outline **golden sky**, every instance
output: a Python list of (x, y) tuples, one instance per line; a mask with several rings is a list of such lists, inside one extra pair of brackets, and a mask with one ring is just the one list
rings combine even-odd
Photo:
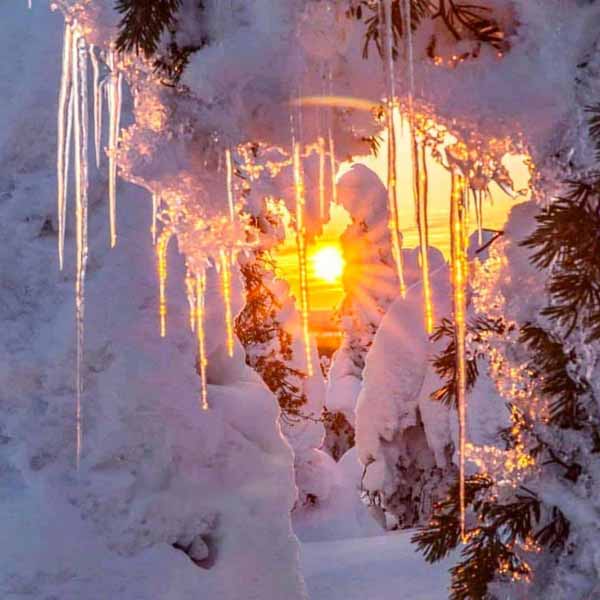
[[(331, 220), (325, 227), (323, 235), (308, 247), (309, 304), (312, 311), (330, 311), (338, 304), (344, 294), (340, 282), (328, 282), (315, 276), (312, 256), (324, 245), (339, 246), (338, 238), (351, 220), (343, 208), (332, 205)], [(449, 236), (448, 229), (449, 215), (450, 173), (430, 156), (428, 163), (429, 185), (428, 209), (429, 213), (430, 245), (439, 248), (447, 258), (449, 254)], [(400, 225), (404, 238), (404, 248), (415, 248), (418, 243), (418, 234), (415, 223), (414, 206), (412, 195), (412, 175), (409, 139), (401, 134), (398, 143), (398, 177), (400, 190), (406, 190), (405, 198), (401, 198)], [(527, 198), (512, 199), (495, 184), (491, 184), (492, 202), (484, 202), (483, 219), (484, 227), (492, 229), (503, 229), (510, 208)], [(291, 231), (276, 256), (277, 264), (281, 276), (288, 280), (295, 296), (299, 297), (299, 281), (298, 266), (294, 236)], [(505, 162), (515, 183), (515, 190), (528, 188), (529, 172), (522, 156), (506, 156)], [(384, 183), (387, 179), (386, 144), (385, 139), (377, 156), (358, 157), (355, 162), (364, 164), (372, 169)], [(351, 163), (344, 163), (341, 168), (338, 177), (351, 167)], [(471, 227), (475, 230), (475, 215), (471, 219)]]

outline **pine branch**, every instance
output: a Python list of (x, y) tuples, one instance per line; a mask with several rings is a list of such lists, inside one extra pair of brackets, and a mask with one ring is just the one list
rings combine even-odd
[[(427, 562), (434, 563), (444, 558), (460, 544), (459, 495), (459, 486), (457, 481), (450, 489), (447, 498), (434, 506), (433, 516), (428, 524), (418, 529), (416, 534), (411, 538), (411, 542), (416, 544), (418, 549), (424, 556)], [(493, 481), (488, 475), (476, 475), (465, 479), (465, 500), (467, 506), (474, 504), (482, 493), (493, 485)]]
[(310, 417), (302, 413), (302, 408), (306, 405), (307, 399), (301, 388), (296, 382), (302, 382), (306, 377), (306, 373), (290, 366), (293, 355), (291, 334), (285, 331), (277, 319), (277, 315), (282, 306), (279, 300), (263, 281), (264, 274), (274, 271), (274, 262), (267, 252), (259, 251), (254, 254), (254, 260), (242, 265), (241, 269), (246, 293), (246, 303), (235, 322), (235, 333), (247, 352), (246, 361), (261, 377), (267, 386), (277, 398), (280, 406), (282, 419), (288, 423), (297, 422)]
[[(452, 568), (451, 600), (468, 600), (485, 598), (490, 583), (501, 573), (512, 576), (527, 577), (531, 570), (515, 549), (516, 543), (523, 543), (535, 537), (534, 529), (541, 517), (541, 503), (535, 495), (523, 487), (513, 502), (502, 504), (486, 498), (494, 483), (488, 475), (475, 475), (465, 481), (466, 503), (478, 516), (478, 525), (467, 532), (467, 542), (461, 552), (463, 560)], [(459, 493), (458, 483), (452, 487), (448, 498), (436, 506), (430, 524), (419, 530), (412, 540), (423, 554), (428, 562), (436, 562), (445, 557), (460, 544)], [(548, 530), (542, 537), (549, 540), (553, 538), (554, 530)]]
[[(456, 407), (456, 388), (457, 384), (455, 328), (453, 322), (444, 317), (431, 336), (431, 341), (438, 341), (448, 337), (449, 342), (443, 351), (432, 359), (432, 364), (439, 377), (446, 382), (443, 386), (431, 394), (432, 399), (443, 403), (448, 406)], [(494, 332), (500, 334), (504, 332), (505, 328), (504, 324), (499, 320), (490, 319), (486, 317), (479, 317), (467, 324), (467, 333), (475, 345), (480, 342), (484, 333)], [(467, 391), (472, 389), (478, 377), (478, 354), (473, 354), (466, 360), (467, 374)]]
[[(380, 11), (379, 0), (350, 0), (350, 4), (346, 14), (350, 17), (365, 22), (366, 28), (363, 50), (363, 57), (368, 58), (369, 46), (374, 43), (380, 56), (384, 56), (381, 34), (382, 25), (380, 19)], [(392, 7), (393, 57), (397, 59), (399, 39), (405, 37), (407, 28), (402, 15), (400, 0), (392, 0)], [(415, 31), (424, 18), (432, 16), (435, 6), (431, 0), (411, 0), (411, 30)]]
[(460, 3), (453, 0), (439, 0), (438, 11), (433, 15), (433, 19), (440, 18), (456, 41), (460, 41), (465, 37), (471, 37), (483, 44), (488, 44), (499, 51), (505, 51), (507, 45), (502, 31), (495, 20), (488, 15), (492, 11), (487, 7), (474, 4)]
[(528, 366), (538, 380), (541, 393), (554, 399), (550, 406), (550, 423), (560, 427), (580, 429), (585, 416), (585, 412), (579, 402), (581, 395), (587, 390), (587, 386), (572, 379), (569, 373), (568, 366), (574, 357), (565, 354), (562, 340), (529, 322), (522, 327), (519, 341), (527, 347), (531, 354), (531, 359)]
[(600, 162), (600, 104), (585, 107), (586, 112), (590, 114), (589, 123), (589, 135), (595, 147), (595, 154), (596, 160)]
[[(453, 0), (411, 0), (411, 30), (416, 30), (425, 18), (440, 19), (455, 40), (460, 41), (466, 38), (474, 39), (481, 44), (487, 44), (499, 51), (505, 51), (508, 45), (502, 31), (495, 20), (489, 14), (491, 9), (476, 4), (460, 3)], [(381, 37), (382, 23), (381, 25), (379, 0), (350, 0), (350, 5), (347, 11), (347, 15), (365, 23), (366, 29), (362, 55), (367, 59), (370, 45), (374, 43), (380, 56), (384, 55)], [(393, 58), (397, 59), (399, 40), (406, 35), (407, 28), (402, 15), (401, 0), (392, 0), (392, 9)], [(436, 40), (434, 35), (427, 50), (428, 55), (434, 59)], [(466, 52), (464, 59), (472, 54)]]
[(117, 51), (122, 52), (134, 52), (138, 54), (142, 51), (147, 58), (151, 57), (156, 51), (161, 36), (164, 31), (173, 27), (175, 23), (175, 15), (181, 4), (181, 0), (117, 0), (115, 9), (123, 15), (119, 25), (119, 31), (116, 43)]
[(543, 310), (542, 314), (566, 330), (565, 338), (569, 336), (577, 325), (588, 330), (587, 343), (600, 339), (600, 243), (600, 181), (569, 181), (565, 195), (560, 197), (536, 217), (537, 229), (520, 244), (534, 250), (530, 260), (540, 269), (552, 267), (547, 288), (553, 303)]

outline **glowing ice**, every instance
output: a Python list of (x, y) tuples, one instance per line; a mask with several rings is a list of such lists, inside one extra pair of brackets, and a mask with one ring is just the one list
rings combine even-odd
[(300, 299), (302, 330), (305, 349), (307, 374), (312, 377), (313, 373), (310, 349), (308, 291), (307, 261), (306, 242), (306, 230), (304, 220), (305, 205), (304, 186), (301, 161), (301, 152), (300, 145), (294, 139), (293, 146), (293, 171), (296, 207), (296, 238), (300, 278)]
[(387, 162), (388, 172), (387, 181), (388, 197), (389, 227), (392, 244), (392, 249), (396, 267), (401, 295), (405, 296), (405, 285), (403, 271), (402, 239), (399, 227), (399, 213), (397, 181), (397, 139), (395, 123), (395, 114), (397, 110), (395, 90), (395, 82), (393, 64), (392, 4), (391, 0), (380, 0), (380, 18), (383, 25), (384, 55), (384, 62), (388, 97), (386, 114), (388, 134), (388, 147)]
[(463, 176), (453, 169), (452, 179), (450, 217), (451, 241), (451, 271), (453, 295), (456, 359), (456, 398), (459, 426), (459, 485), (460, 523), (461, 537), (465, 540), (465, 462), (466, 440), (466, 372), (465, 342), (466, 338), (466, 296), (467, 272), (465, 238), (465, 185)]
[(158, 211), (160, 203), (160, 199), (157, 193), (152, 193), (152, 216), (151, 229), (152, 241), (153, 245), (156, 245), (157, 223)]
[(428, 250), (429, 244), (428, 211), (428, 176), (426, 150), (425, 143), (417, 142), (414, 130), (411, 128), (413, 151), (414, 176), (417, 180), (413, 188), (416, 193), (416, 210), (420, 247), (420, 255), (424, 301), (425, 327), (428, 334), (433, 332), (434, 317), (430, 279)]
[(111, 50), (108, 53), (108, 65), (110, 72), (108, 86), (109, 135), (109, 209), (110, 231), (110, 243), (111, 247), (115, 246), (117, 241), (116, 224), (116, 180), (117, 170), (116, 157), (117, 147), (120, 125), (121, 103), (122, 74), (117, 72), (115, 51)]
[(233, 223), (235, 216), (234, 191), (233, 184), (233, 163), (232, 159), (231, 150), (227, 148), (226, 153), (226, 166), (227, 188), (228, 205), (229, 209), (230, 219)]
[(159, 308), (160, 334), (163, 339), (166, 335), (166, 320), (167, 314), (166, 291), (166, 283), (168, 274), (167, 265), (167, 254), (168, 244), (173, 233), (168, 229), (164, 229), (158, 239), (156, 247), (158, 277), (159, 281)]
[(58, 108), (57, 139), (57, 193), (58, 215), (58, 244), (59, 268), (63, 270), (64, 258), (64, 252), (66, 196), (66, 183), (68, 179), (68, 169), (66, 165), (68, 154), (66, 148), (68, 137), (66, 131), (71, 119), (66, 117), (71, 99), (71, 85), (72, 67), (71, 69), (73, 35), (70, 23), (66, 22), (65, 26), (63, 42), (62, 71), (59, 95)]
[(206, 371), (207, 363), (205, 339), (205, 330), (204, 326), (205, 306), (206, 278), (205, 273), (203, 272), (196, 276), (196, 329), (198, 345), (198, 359), (201, 382), (201, 406), (203, 410), (208, 410), (209, 406), (207, 396), (207, 382)]
[(95, 46), (91, 44), (89, 50), (93, 72), (93, 99), (94, 121), (94, 140), (96, 164), (98, 169), (100, 165), (101, 147), (102, 115), (102, 94), (100, 82), (100, 71), (98, 59)]
[(77, 435), (77, 467), (79, 468), (82, 444), (82, 426), (81, 399), (83, 391), (82, 370), (84, 335), (85, 294), (85, 278), (88, 253), (87, 226), (88, 202), (87, 194), (88, 182), (88, 167), (87, 163), (88, 143), (87, 117), (88, 113), (87, 76), (87, 49), (84, 39), (75, 35), (72, 46), (73, 55), (72, 60), (72, 79), (74, 103), (73, 108), (73, 127), (75, 138), (76, 219), (77, 264), (76, 271), (76, 403)]
[(325, 218), (326, 211), (325, 208), (325, 164), (326, 160), (325, 141), (323, 137), (319, 136), (318, 141), (319, 165), (319, 179), (318, 183), (319, 189), (319, 215), (322, 222)]
[(221, 249), (220, 254), (220, 264), (222, 283), (222, 290), (225, 309), (226, 337), (228, 356), (233, 356), (234, 348), (233, 321), (231, 299), (231, 252)]
[(186, 275), (185, 280), (186, 290), (186, 294), (189, 307), (189, 312), (190, 328), (193, 333), (195, 331), (196, 311), (196, 281), (195, 276), (191, 273), (190, 269), (186, 265)]
[[(336, 165), (335, 146), (333, 132), (333, 107), (331, 107), (329, 111), (328, 136), (328, 146), (330, 167), (331, 189), (331, 201), (337, 204), (338, 199), (337, 195), (336, 174)], [(328, 78), (329, 96), (332, 96), (333, 89), (332, 74), (331, 69), (328, 70)]]

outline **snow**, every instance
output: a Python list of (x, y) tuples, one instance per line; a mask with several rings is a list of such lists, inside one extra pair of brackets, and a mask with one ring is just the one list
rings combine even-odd
[(304, 575), (311, 600), (394, 600), (400, 598), (408, 600), (446, 600), (448, 596), (450, 558), (432, 566), (426, 563), (410, 543), (411, 531), (363, 539), (350, 539), (325, 542), (303, 543), (302, 548), (302, 562)]
[[(159, 85), (145, 63), (125, 73), (135, 91), (135, 123), (124, 132), (118, 156), (115, 149), (119, 118), (121, 72), (110, 75), (110, 179), (91, 168), (86, 338), (64, 335), (73, 330), (73, 222), (68, 219), (64, 275), (55, 273), (54, 146), (61, 21), (38, 2), (30, 13), (14, 2), (1, 8), (1, 55), (15, 57), (0, 66), (3, 105), (0, 140), (0, 231), (3, 241), (0, 361), (2, 416), (0, 470), (0, 528), (5, 535), (0, 573), (0, 593), (8, 599), (28, 596), (66, 600), (166, 596), (175, 600), (199, 597), (234, 599), (306, 599), (290, 517), (304, 542), (302, 564), (311, 598), (395, 598), (445, 598), (447, 581), (444, 564), (429, 568), (413, 551), (406, 534), (379, 535), (359, 499), (359, 490), (413, 493), (413, 472), (449, 469), (457, 429), (455, 416), (428, 398), (440, 383), (428, 362), (439, 346), (430, 345), (423, 329), (423, 291), (418, 281), (417, 254), (406, 254), (408, 295), (392, 302), (395, 291), (367, 299), (365, 314), (347, 313), (345, 327), (357, 328), (358, 352), (346, 342), (333, 364), (326, 403), (357, 426), (357, 445), (336, 464), (321, 450), (322, 424), (310, 423), (282, 435), (275, 398), (246, 364), (239, 344), (231, 348), (220, 280), (209, 260), (225, 245), (233, 254), (247, 245), (243, 222), (231, 223), (232, 189), (219, 165), (226, 149), (256, 138), (266, 147), (290, 145), (289, 99), (322, 91), (325, 71), (330, 93), (379, 101), (383, 93), (380, 61), (373, 49), (368, 61), (359, 57), (363, 27), (326, 2), (234, 1), (230, 11), (214, 11), (201, 27), (197, 1), (184, 0), (179, 41), (195, 42), (207, 27), (212, 44), (192, 56), (183, 80), (190, 94), (179, 96)], [(410, 43), (408, 89), (418, 105), (429, 103), (442, 121), (455, 122), (457, 130), (497, 136), (519, 132), (545, 176), (556, 152), (583, 164), (589, 157), (577, 119), (583, 105), (599, 91), (592, 82), (573, 84), (574, 74), (595, 49), (599, 4), (560, 0), (490, 0), (507, 29), (511, 50), (500, 60), (490, 48), (455, 69), (438, 68), (423, 56), (436, 23), (425, 24)], [(517, 323), (534, 316), (544, 301), (540, 276), (528, 266), (515, 242), (530, 225), (534, 203), (515, 208), (501, 247), (510, 263), (485, 279), (477, 301), (484, 314), (502, 311)], [(115, 174), (117, 159), (123, 177), (160, 196), (181, 222), (171, 223), (183, 258), (172, 245), (168, 254), (168, 334), (162, 342), (157, 331), (157, 287), (150, 236), (150, 194), (123, 185), (116, 218)], [(380, 244), (372, 245), (389, 256), (381, 189), (359, 168), (340, 184), (340, 198), (355, 220), (345, 237), (349, 245), (360, 240), (360, 211)], [(201, 412), (196, 341), (188, 330), (183, 261), (196, 275), (207, 275), (206, 379), (209, 411)], [(493, 445), (495, 433), (507, 420), (489, 378), (481, 377), (470, 398), (470, 437), (475, 442)], [(328, 142), (343, 157), (365, 150), (361, 137), (378, 131), (371, 114), (328, 109)], [(76, 8), (89, 43), (106, 50), (117, 17), (110, 3), (58, 1), (65, 9)], [(580, 506), (566, 490), (549, 485), (542, 491), (583, 529), (594, 521), (584, 489)], [(448, 276), (445, 265), (431, 266), (435, 314), (449, 315)], [(310, 413), (318, 414), (326, 399), (319, 369), (306, 383)], [(309, 213), (328, 211), (315, 200), (324, 180), (311, 173), (306, 163)], [(289, 166), (269, 184), (292, 207)], [(305, 115), (302, 143), (314, 141), (324, 134), (315, 115)], [(119, 249), (111, 254), (105, 246), (108, 195), (113, 246), (118, 218)], [(232, 270), (232, 315), (242, 303), (238, 273)], [(286, 306), (295, 334), (295, 356), (301, 356), (297, 311)], [(415, 470), (402, 480), (393, 469), (401, 457)], [(388, 259), (380, 261), (385, 281), (395, 283)], [(593, 548), (594, 531), (580, 533), (583, 548)], [(599, 562), (595, 554), (581, 572), (589, 578)], [(420, 516), (429, 513), (430, 489), (422, 496)], [(316, 352), (306, 339), (308, 365), (317, 364)], [(319, 230), (318, 219), (306, 214), (309, 233)], [(79, 411), (73, 403), (82, 382), (80, 440)], [(83, 375), (73, 386), (74, 354)], [(364, 270), (373, 263), (363, 256)]]
[[(169, 249), (167, 293), (169, 329), (163, 341), (158, 330), (158, 286), (151, 235), (151, 205), (148, 193), (128, 184), (122, 186), (118, 216), (119, 246), (108, 249), (107, 174), (90, 167), (89, 214), (90, 251), (86, 289), (86, 333), (82, 361), (82, 413), (81, 466), (76, 471), (76, 441), (74, 299), (75, 256), (72, 202), (67, 221), (64, 273), (58, 273), (55, 162), (61, 19), (39, 3), (30, 12), (7, 2), (0, 9), (0, 41), (3, 56), (15, 55), (17, 60), (1, 62), (3, 109), (0, 113), (0, 221), (4, 258), (1, 262), (0, 363), (2, 422), (0, 433), (0, 527), (4, 533), (0, 565), (0, 597), (81, 600), (170, 598), (180, 600), (202, 597), (240, 600), (240, 589), (248, 600), (275, 598), (306, 600), (299, 567), (299, 545), (291, 530), (290, 512), (296, 497), (292, 451), (280, 434), (277, 401), (245, 362), (238, 343), (231, 358), (227, 354), (225, 318), (217, 269), (207, 269), (207, 308), (208, 400), (212, 410), (201, 411), (194, 335), (189, 331), (183, 260), (173, 243)], [(234, 276), (233, 310), (238, 310), (242, 299)]]

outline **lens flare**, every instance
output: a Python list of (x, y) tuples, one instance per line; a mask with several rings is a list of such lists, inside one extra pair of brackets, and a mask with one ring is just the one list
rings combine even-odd
[(315, 252), (312, 257), (314, 273), (317, 278), (330, 282), (334, 282), (340, 279), (343, 273), (345, 264), (343, 257), (339, 248), (335, 246), (324, 246)]

